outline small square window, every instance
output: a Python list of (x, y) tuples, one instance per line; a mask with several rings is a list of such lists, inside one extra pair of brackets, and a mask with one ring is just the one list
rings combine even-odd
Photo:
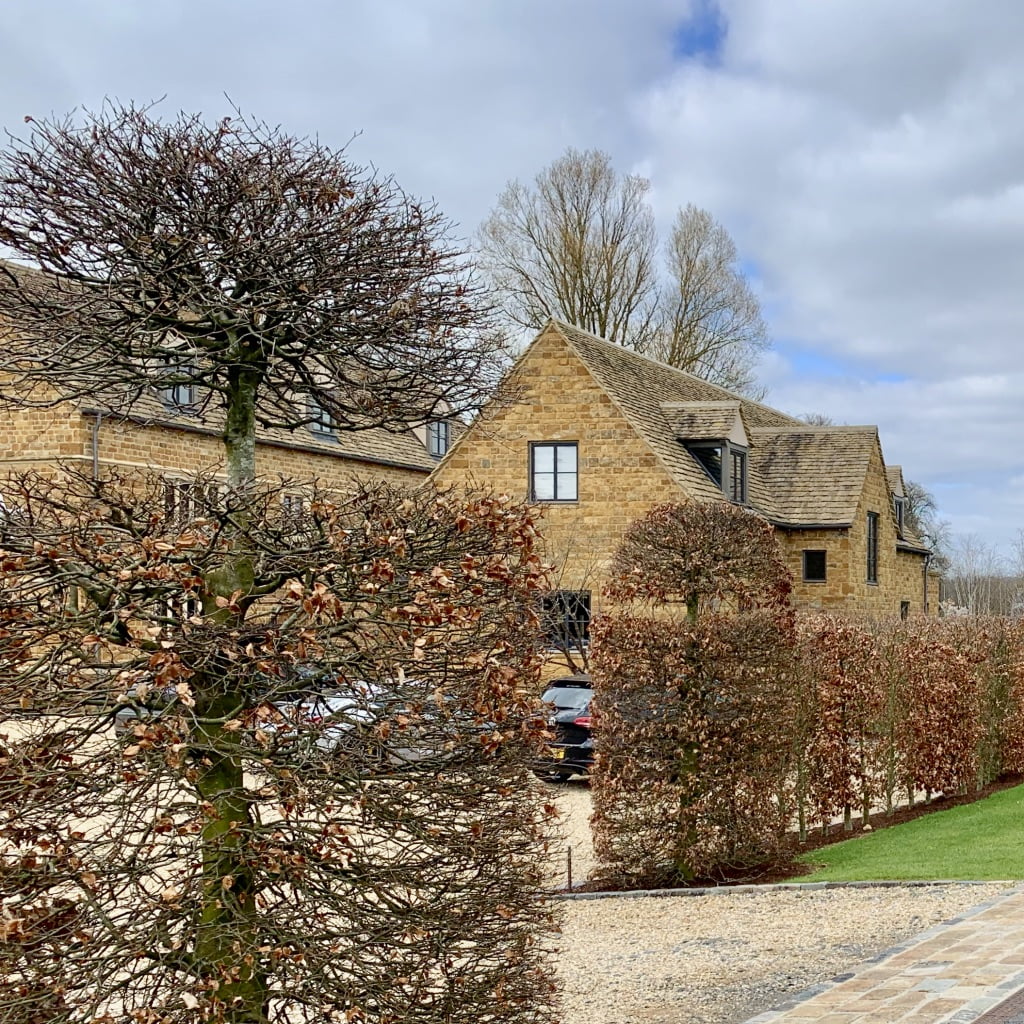
[(826, 582), (827, 572), (826, 550), (803, 550), (803, 581), (808, 582)]
[(533, 443), (530, 450), (531, 469), (531, 500), (549, 502), (578, 501), (578, 447), (576, 442), (568, 443)]

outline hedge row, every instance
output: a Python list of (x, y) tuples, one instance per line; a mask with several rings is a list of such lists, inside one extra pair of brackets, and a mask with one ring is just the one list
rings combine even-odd
[(599, 756), (592, 780), (595, 846), (604, 874), (655, 880), (726, 876), (776, 858), (792, 829), (802, 834), (841, 815), (849, 828), (856, 813), (866, 817), (871, 807), (979, 788), (1006, 772), (1024, 772), (1024, 627), (1008, 620), (955, 619), (862, 624), (833, 616), (764, 610), (735, 615), (707, 615), (686, 621), (630, 615), (605, 619), (596, 624), (592, 654)]

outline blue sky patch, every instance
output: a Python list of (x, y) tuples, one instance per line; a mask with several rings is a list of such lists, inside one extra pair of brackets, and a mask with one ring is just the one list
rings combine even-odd
[(680, 61), (699, 58), (716, 64), (728, 29), (725, 17), (715, 0), (695, 0), (691, 15), (678, 26), (673, 37), (673, 56)]

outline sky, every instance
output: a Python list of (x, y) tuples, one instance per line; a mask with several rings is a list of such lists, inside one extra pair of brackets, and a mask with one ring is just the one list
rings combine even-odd
[(311, 135), (394, 177), (407, 192), (435, 201), (469, 239), (509, 180), (527, 181), (569, 147), (605, 149), (619, 170), (646, 175), (657, 220), (666, 230), (679, 207), (691, 202), (708, 209), (733, 236), (764, 310), (774, 344), (758, 370), (770, 404), (793, 414), (826, 413), (837, 423), (878, 425), (885, 459), (931, 490), (956, 535), (974, 535), (1008, 553), (1024, 517), (1024, 104), (1024, 5), (1017, 0), (459, 0), (203, 0), (6, 0), (0, 46), (0, 128), (23, 136), (25, 119), (98, 108), (105, 97), (141, 102), (161, 99), (168, 118), (181, 109), (219, 119), (236, 107), (297, 135)]

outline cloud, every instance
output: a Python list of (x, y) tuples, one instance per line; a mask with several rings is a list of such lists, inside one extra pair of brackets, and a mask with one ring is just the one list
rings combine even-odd
[(431, 197), (471, 235), (509, 178), (528, 179), (569, 146), (606, 148), (622, 170), (640, 170), (652, 179), (656, 213), (665, 227), (687, 201), (708, 208), (732, 233), (761, 295), (779, 349), (762, 367), (771, 402), (793, 412), (824, 411), (843, 421), (878, 423), (886, 455), (935, 491), (947, 515), (979, 532), (1008, 538), (1021, 522), (1023, 463), (1015, 442), (1024, 429), (1018, 396), (1024, 386), (1024, 298), (1024, 64), (1019, 59), (1024, 7), (1011, 0), (968, 5), (958, 0), (635, 0), (523, 0), (515, 4), (484, 4), (474, 0), (298, 0), (287, 6), (263, 0), (156, 0), (141, 7), (118, 0), (10, 0), (0, 49), (6, 73), (0, 125), (19, 133), (23, 117), (98, 105), (106, 95), (146, 101), (166, 95), (165, 109), (201, 110), (212, 118), (229, 112), (225, 93), (247, 112), (338, 147), (350, 140), (353, 159), (378, 166), (415, 195)]

